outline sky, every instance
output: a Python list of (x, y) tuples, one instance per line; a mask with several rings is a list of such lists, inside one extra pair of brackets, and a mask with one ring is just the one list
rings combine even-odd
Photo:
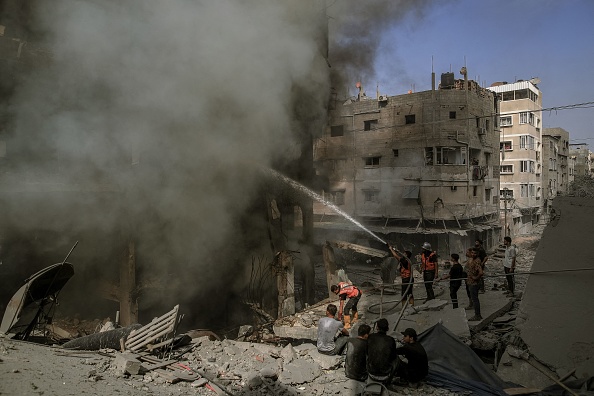
[[(374, 60), (375, 80), (362, 82), (368, 95), (375, 95), (377, 84), (381, 94), (398, 95), (413, 89), (417, 92), (431, 89), (431, 73), (432, 63), (438, 81), (441, 73), (451, 71), (460, 79), (459, 69), (466, 64), (469, 77), (484, 86), (490, 86), (492, 82), (526, 80), (537, 77), (542, 81), (537, 85), (542, 92), (544, 109), (594, 101), (594, 88), (592, 72), (594, 61), (594, 1), (588, 0), (551, 1), (547, 0), (462, 0), (458, 1), (426, 1), (422, 10), (412, 11), (382, 32), (376, 56)], [(570, 143), (586, 143), (594, 146), (594, 107), (586, 108), (543, 112), (543, 128), (560, 127), (570, 132)], [(355, 92), (354, 81), (351, 93)]]

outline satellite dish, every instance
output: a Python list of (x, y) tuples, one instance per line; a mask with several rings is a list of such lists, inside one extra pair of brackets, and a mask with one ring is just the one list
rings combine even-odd
[(529, 80), (532, 84), (536, 85), (540, 83), (541, 82), (540, 78), (536, 77), (534, 77)]

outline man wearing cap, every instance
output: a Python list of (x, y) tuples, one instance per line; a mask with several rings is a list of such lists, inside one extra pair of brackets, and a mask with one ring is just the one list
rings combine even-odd
[(427, 294), (427, 301), (431, 300), (435, 298), (433, 287), (433, 282), (438, 274), (438, 268), (437, 257), (436, 252), (431, 250), (431, 245), (427, 242), (425, 242), (422, 247), (421, 262), (421, 271), (423, 274), (423, 278)]
[(412, 328), (408, 328), (401, 333), (404, 335), (402, 342), (403, 346), (396, 349), (396, 354), (404, 356), (407, 360), (406, 364), (402, 360), (398, 359), (398, 365), (397, 372), (401, 382), (417, 383), (425, 378), (428, 373), (428, 359), (427, 354), (423, 346), (417, 342), (417, 332)]
[(370, 379), (386, 384), (390, 383), (395, 373), (397, 357), (395, 339), (387, 334), (389, 327), (388, 321), (383, 317), (376, 322), (377, 332), (369, 335), (367, 342), (368, 346), (367, 365), (367, 369)]

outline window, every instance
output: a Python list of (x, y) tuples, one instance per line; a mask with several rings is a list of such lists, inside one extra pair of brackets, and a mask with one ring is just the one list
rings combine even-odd
[(521, 184), (520, 188), (521, 192), (520, 196), (523, 197), (528, 197), (528, 184)]
[(485, 189), (485, 200), (486, 202), (490, 202), (491, 198), (491, 189)]
[(509, 198), (513, 198), (513, 190), (509, 189), (503, 189), (501, 190), (500, 191), (500, 195), (502, 198), (503, 199)]
[(519, 123), (522, 124), (527, 124), (528, 122), (528, 112), (522, 112), (520, 113), (519, 114)]
[(364, 130), (367, 131), (374, 130), (378, 128), (378, 120), (376, 119), (372, 120), (370, 120), (364, 121)]
[(504, 142), (500, 142), (500, 151), (512, 151), (512, 141), (502, 141)]
[(379, 167), (380, 163), (380, 156), (376, 156), (372, 157), (366, 157), (364, 158), (365, 162), (365, 167)]
[(531, 111), (528, 115), (528, 123), (533, 126), (535, 125), (535, 117), (533, 113)]
[(450, 111), (449, 114), (449, 119), (456, 119), (456, 111)]
[(345, 190), (339, 190), (331, 192), (332, 198), (332, 202), (336, 204), (337, 205), (344, 205), (345, 201)]
[(365, 190), (363, 191), (364, 195), (364, 202), (378, 202), (379, 200), (379, 191), (375, 190)]
[(500, 173), (503, 174), (512, 174), (513, 172), (513, 165), (501, 165), (500, 168)]
[(426, 147), (425, 150), (425, 164), (430, 166), (433, 165), (433, 147)]
[(501, 116), (500, 119), (500, 126), (502, 127), (511, 126), (513, 125), (512, 121), (512, 117), (511, 115), (509, 116)]
[(523, 160), (519, 162), (521, 166), (520, 172), (527, 173), (527, 172), (534, 173), (535, 173), (535, 162), (531, 160)]
[(405, 115), (405, 124), (414, 124), (416, 122), (415, 118), (415, 114), (411, 114), (409, 115)]
[(551, 158), (549, 158), (549, 168), (547, 169), (551, 170), (555, 169), (553, 167), (553, 159)]
[(336, 126), (331, 126), (331, 134), (330, 132), (331, 137), (342, 136), (344, 135), (344, 129), (343, 125), (334, 125)]
[(530, 184), (528, 185), (529, 189), (529, 193), (531, 197), (534, 197), (535, 195), (535, 186), (534, 184)]
[(453, 165), (462, 165), (466, 164), (466, 147), (437, 147), (437, 164), (440, 165), (450, 164)]
[(473, 196), (476, 197), (477, 195), (477, 188), (478, 190), (477, 186), (473, 186)]
[(537, 102), (538, 96), (538, 95), (530, 90), (529, 91), (529, 99), (535, 102)]
[(392, 149), (394, 157), (398, 157), (399, 156), (399, 152), (398, 149)]
[(520, 148), (523, 149), (529, 149), (533, 150), (534, 148), (534, 143), (535, 141), (533, 136), (529, 135), (523, 135), (521, 136), (520, 137)]

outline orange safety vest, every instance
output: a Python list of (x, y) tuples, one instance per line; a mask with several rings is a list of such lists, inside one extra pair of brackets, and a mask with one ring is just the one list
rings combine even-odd
[(345, 296), (349, 298), (353, 298), (359, 296), (361, 292), (358, 288), (351, 284), (344, 282), (340, 282), (339, 284), (338, 282), (339, 290), (339, 296), (344, 294)]
[(436, 254), (435, 252), (430, 252), (432, 253), (428, 256), (423, 255), (425, 254), (421, 254), (422, 265), (420, 269), (430, 271), (436, 270), (436, 262), (430, 260), (437, 255)]
[(412, 264), (409, 260), (409, 268), (407, 269), (400, 265), (400, 274), (401, 278), (410, 278), (411, 274), (411, 268)]

